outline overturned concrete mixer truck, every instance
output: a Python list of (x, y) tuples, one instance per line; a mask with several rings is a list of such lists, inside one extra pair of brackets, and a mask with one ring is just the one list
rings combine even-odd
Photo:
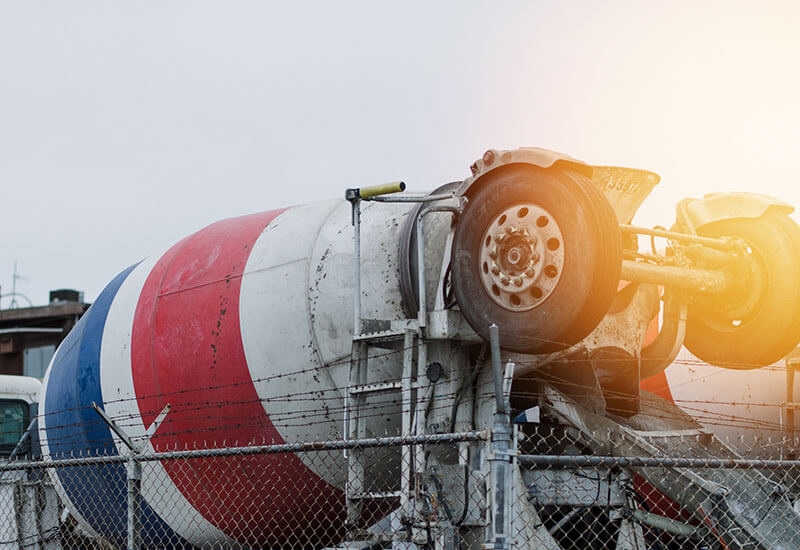
[[(147, 459), (141, 464), (140, 545), (147, 547), (211, 546), (457, 548), (490, 543), (497, 547), (570, 548), (591, 530), (591, 521), (618, 522), (602, 548), (665, 548), (641, 537), (641, 522), (659, 522), (657, 510), (623, 530), (627, 515), (590, 516), (553, 511), (535, 464), (506, 456), (514, 471), (503, 470), (510, 493), (500, 498), (492, 481), (500, 452), (487, 450), (487, 434), (496, 434), (500, 411), (511, 418), (535, 408), (536, 422), (514, 428), (513, 450), (525, 429), (532, 435), (545, 423), (573, 438), (573, 445), (538, 437), (538, 454), (654, 453), (660, 444), (646, 434), (667, 433), (662, 414), (648, 426), (654, 408), (676, 407), (639, 390), (640, 380), (666, 368), (684, 345), (701, 360), (730, 369), (749, 369), (771, 364), (793, 350), (800, 337), (800, 229), (789, 216), (793, 207), (765, 195), (721, 192), (679, 202), (673, 227), (650, 229), (631, 225), (633, 215), (660, 179), (650, 171), (585, 164), (566, 155), (536, 148), (488, 151), (471, 166), (471, 176), (423, 195), (404, 193), (402, 184), (347, 190), (347, 197), (220, 221), (121, 272), (109, 284), (55, 354), (43, 384), (38, 430), (44, 460), (128, 456), (130, 440), (141, 455), (167, 450), (213, 451), (231, 447), (341, 441), (398, 436), (414, 443), (413, 448), (364, 450), (345, 444), (316, 461), (312, 453), (210, 454), (181, 461)], [(48, 469), (66, 513), (86, 537), (130, 548), (126, 462), (107, 461)], [(699, 497), (686, 498), (687, 474), (633, 470), (661, 495), (700, 515)], [(695, 529), (712, 544), (729, 544), (715, 517), (661, 520), (667, 530)], [(780, 516), (792, 525), (783, 547), (797, 548), (797, 515)], [(588, 526), (568, 541), (557, 533), (569, 520)], [(497, 514), (502, 501), (515, 508), (504, 529)], [(665, 240), (666, 247), (639, 250), (641, 237)], [(645, 345), (647, 329), (653, 319), (661, 318), (659, 336)], [(691, 418), (675, 412), (679, 429), (694, 429)], [(745, 534), (766, 547), (763, 533), (754, 527)], [(434, 514), (434, 507), (457, 500), (463, 504)], [(721, 445), (706, 442), (707, 452), (728, 455)], [(499, 387), (493, 363), (506, 365)], [(537, 478), (542, 489), (534, 500), (528, 492)], [(609, 469), (607, 484), (626, 473)], [(447, 434), (482, 434), (448, 441)], [(590, 441), (578, 453), (574, 440)], [(584, 474), (575, 483), (595, 483)]]

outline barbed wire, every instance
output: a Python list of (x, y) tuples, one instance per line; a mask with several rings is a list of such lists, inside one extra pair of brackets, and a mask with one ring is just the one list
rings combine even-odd
[[(273, 412), (259, 421), (241, 422), (241, 415), (200, 414), (187, 416), (187, 413), (203, 411), (207, 409), (232, 408), (253, 403), (268, 404), (271, 398), (232, 402), (228, 401), (206, 402), (197, 403), (193, 406), (180, 409), (180, 422), (186, 423), (213, 419), (216, 424), (214, 429), (219, 430), (250, 428), (310, 427), (321, 424), (328, 424), (341, 421), (346, 409), (343, 403), (340, 407), (321, 408), (317, 407)], [(694, 412), (695, 417), (703, 413), (707, 424), (722, 426), (745, 426), (767, 430), (779, 430), (783, 426), (767, 421), (726, 415), (698, 407), (690, 407), (687, 403), (683, 408)], [(397, 413), (399, 406), (399, 399), (387, 399), (381, 402), (362, 405), (360, 416), (366, 419)], [(651, 416), (667, 419), (677, 418), (681, 416), (666, 403), (657, 401), (649, 403)], [(49, 427), (54, 428), (66, 428), (80, 426), (87, 428), (104, 425), (103, 421), (99, 417), (96, 421), (88, 423), (84, 421)], [(137, 412), (116, 419), (121, 427), (131, 427), (139, 425)], [(160, 430), (159, 434), (163, 436), (185, 433), (204, 433), (212, 429), (206, 426), (199, 429), (176, 431)], [(436, 395), (436, 400), (443, 402), (454, 397), (457, 392), (443, 392)], [(443, 411), (451, 408), (449, 403), (431, 405), (429, 411)], [(512, 392), (513, 397), (536, 398), (538, 393)], [(606, 391), (607, 396), (626, 397), (624, 392)], [(492, 398), (493, 391), (479, 392), (479, 398)], [(717, 404), (713, 401), (696, 401), (690, 403)], [(73, 434), (60, 440), (72, 440), (77, 439)], [(50, 438), (46, 441), (54, 444), (59, 438)], [(662, 407), (661, 414), (657, 414), (659, 405)], [(287, 394), (286, 399), (291, 400), (291, 394)], [(581, 385), (571, 384), (578, 389)], [(312, 398), (300, 398), (304, 401)]]
[[(320, 424), (339, 421), (345, 412), (346, 406), (319, 408), (319, 400), (335, 400), (354, 387), (349, 385), (335, 387), (323, 387), (312, 390), (262, 396), (248, 400), (210, 399), (194, 401), (180, 405), (181, 421), (226, 420), (237, 420), (237, 422), (219, 422), (219, 430), (270, 426), (275, 427), (310, 427)], [(177, 389), (151, 395), (125, 397), (107, 401), (103, 404), (106, 408), (131, 402), (137, 402), (137, 408), (126, 415), (120, 415), (114, 418), (123, 427), (137, 427), (141, 417), (156, 416), (161, 408), (143, 409), (145, 401), (157, 400), (164, 404), (172, 396), (195, 393), (212, 395), (216, 390), (242, 386), (252, 386), (285, 378), (321, 374), (327, 368), (352, 362), (350, 355), (338, 360), (311, 367), (249, 380), (226, 383), (210, 386)], [(782, 403), (742, 403), (717, 401), (712, 399), (685, 401), (674, 399), (675, 403), (683, 406), (711, 425), (722, 426), (726, 425), (765, 429), (781, 429), (782, 425), (730, 414), (721, 419), (718, 412), (691, 405), (765, 407), (780, 407)], [(268, 420), (257, 423), (241, 423), (235, 415), (230, 417), (218, 414), (186, 416), (190, 411), (200, 412), (213, 409), (242, 407), (256, 402), (265, 407), (272, 403), (288, 404), (304, 402), (315, 405), (304, 408), (294, 408), (284, 411), (276, 410), (268, 411)], [(381, 416), (396, 411), (398, 400), (362, 406), (361, 416), (365, 418)], [(83, 420), (69, 424), (53, 424), (48, 421), (48, 430), (56, 431), (79, 426), (90, 429), (104, 424), (99, 417), (95, 422)], [(417, 348), (418, 344), (368, 355), (368, 360), (395, 356)], [(40, 420), (48, 416), (88, 410), (88, 405), (68, 409), (40, 413)], [(709, 366), (698, 360), (685, 360), (677, 359), (674, 364), (690, 366)], [(626, 393), (604, 388), (604, 394), (608, 397), (629, 397)], [(75, 441), (75, 435), (66, 435), (61, 438), (52, 438), (45, 440), (54, 444), (60, 441)], [(536, 398), (537, 394), (514, 391), (511, 395), (516, 398)], [(440, 393), (436, 395), (437, 400), (447, 400), (455, 397), (458, 392)], [(208, 431), (204, 428), (199, 430), (188, 430), (181, 432), (162, 432), (171, 435)], [(592, 359), (593, 363), (601, 364), (605, 361), (616, 363), (618, 359)], [(431, 406), (430, 410), (447, 409), (449, 404)], [(675, 414), (665, 410), (661, 418), (674, 418)], [(395, 377), (388, 381), (404, 383), (403, 377)], [(528, 377), (522, 376), (520, 380), (536, 380), (536, 376)], [(560, 384), (571, 384), (568, 380), (561, 379)]]

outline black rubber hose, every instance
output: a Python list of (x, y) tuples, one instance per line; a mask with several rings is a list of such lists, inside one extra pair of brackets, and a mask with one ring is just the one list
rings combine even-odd
[(450, 431), (452, 434), (455, 430), (456, 414), (459, 406), (464, 394), (469, 388), (474, 387), (476, 381), (481, 369), (485, 366), (485, 361), (486, 343), (484, 342), (477, 360), (474, 366), (469, 378), (464, 382), (455, 395), (453, 405), (451, 409), (451, 418)]
[(433, 475), (431, 477), (436, 488), (437, 492), (440, 496), (440, 499), (445, 511), (447, 517), (451, 525), (455, 525), (453, 517), (452, 512), (447, 502), (444, 498), (441, 498), (442, 492), (442, 487), (440, 482), (437, 476)]

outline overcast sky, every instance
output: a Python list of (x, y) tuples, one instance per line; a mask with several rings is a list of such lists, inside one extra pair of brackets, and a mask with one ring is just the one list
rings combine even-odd
[(49, 288), (70, 287), (85, 291), (90, 302), (122, 268), (221, 218), (342, 195), (345, 188), (402, 179), (419, 191), (468, 175), (468, 165), (486, 149), (537, 146), (560, 150), (591, 163), (626, 165), (658, 171), (663, 180), (636, 217), (641, 225), (670, 224), (677, 199), (722, 190), (748, 190), (773, 194), (800, 206), (800, 32), (800, 2), (783, 2), (362, 2), (12, 2), (0, 0), (0, 181), (3, 207), (0, 219), (0, 283), (4, 293), (11, 290), (13, 261), (27, 279), (16, 287), (36, 304), (45, 304)]

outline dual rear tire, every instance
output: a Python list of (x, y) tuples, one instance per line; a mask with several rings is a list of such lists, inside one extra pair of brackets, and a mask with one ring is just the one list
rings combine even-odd
[(570, 171), (547, 170), (528, 165), (509, 165), (490, 172), (481, 179), (479, 188), (473, 192), (459, 222), (452, 249), (452, 284), (461, 311), (474, 330), (487, 339), (490, 324), (499, 326), (501, 345), (508, 350), (526, 353), (544, 353), (556, 351), (577, 343), (592, 331), (606, 313), (617, 290), (621, 266), (621, 237), (616, 215), (604, 195), (586, 176)]

